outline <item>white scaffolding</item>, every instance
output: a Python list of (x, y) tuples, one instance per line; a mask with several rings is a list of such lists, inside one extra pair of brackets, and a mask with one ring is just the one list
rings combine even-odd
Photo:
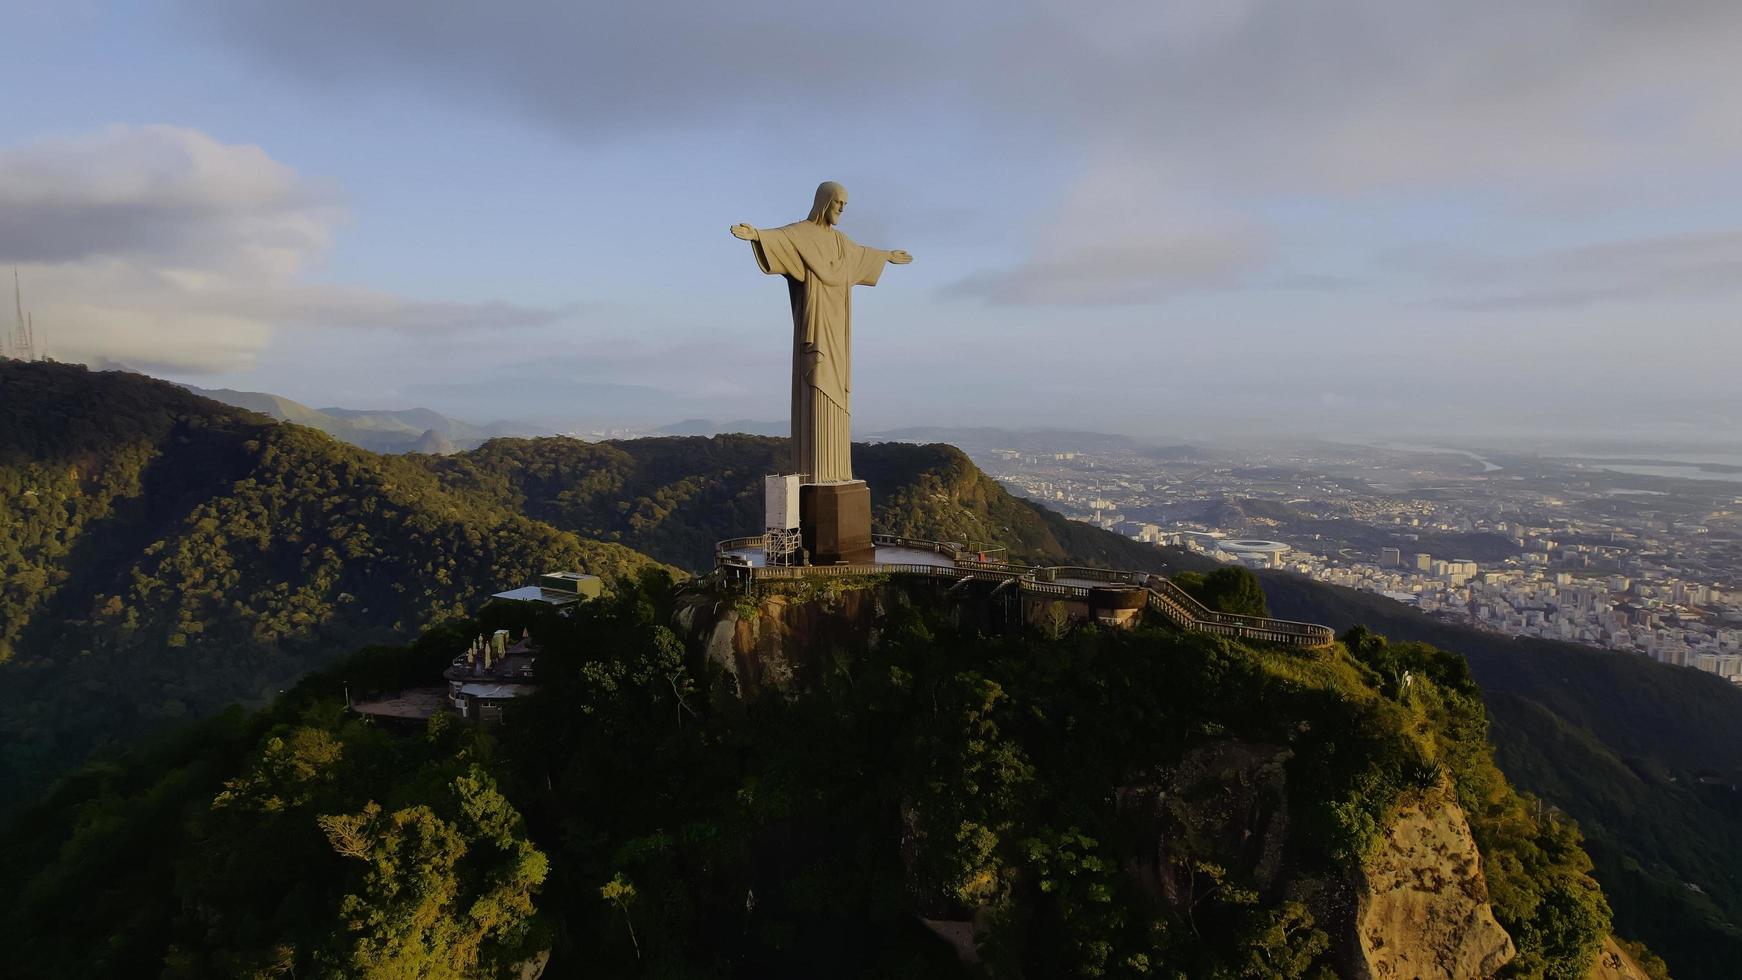
[(794, 565), (802, 563), (802, 551), (799, 514), (799, 499), (801, 476), (796, 474), (770, 475), (765, 478), (765, 522), (764, 559), (767, 565)]

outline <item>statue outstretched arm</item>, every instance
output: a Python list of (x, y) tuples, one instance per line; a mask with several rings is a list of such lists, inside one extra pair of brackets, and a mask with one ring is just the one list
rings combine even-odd
[(897, 249), (888, 251), (888, 257), (887, 261), (893, 264), (902, 265), (909, 264), (912, 260), (912, 256), (904, 250)]
[(733, 236), (742, 240), (754, 242), (759, 240), (758, 230), (749, 224), (743, 223), (732, 225), (729, 230)]

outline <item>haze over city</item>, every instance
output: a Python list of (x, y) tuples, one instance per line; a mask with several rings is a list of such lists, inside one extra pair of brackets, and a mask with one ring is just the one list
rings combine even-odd
[(1153, 436), (1591, 434), (1714, 442), (1737, 424), (1742, 207), (1737, 198), (1742, 8), (1732, 3), (1590, 4), (1013, 3), (986, 10), (900, 3), (830, 9), (795, 3), (611, 7), (530, 1), (435, 9), (416, 3), (195, 3), (158, 5), (10, 4), (0, 50), (0, 264), (18, 267), (26, 303), (58, 359), (123, 365), (199, 386), (273, 391), (316, 406), (427, 407), (471, 419), (518, 418), (553, 424), (785, 417), (787, 340), (781, 284), (760, 276), (728, 224), (778, 225), (802, 217), (818, 180), (839, 179), (852, 193), (842, 227), (860, 243), (912, 251), (916, 261), (861, 291), (855, 409), (860, 432), (917, 424), (1081, 427)]

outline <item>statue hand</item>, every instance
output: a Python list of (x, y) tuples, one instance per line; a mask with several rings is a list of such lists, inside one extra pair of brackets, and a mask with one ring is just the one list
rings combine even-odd
[(902, 265), (909, 264), (912, 260), (912, 256), (904, 250), (890, 250), (888, 261), (893, 264)]
[(758, 240), (758, 232), (753, 226), (743, 223), (732, 225), (730, 231), (732, 235), (742, 240), (749, 241), (754, 241)]

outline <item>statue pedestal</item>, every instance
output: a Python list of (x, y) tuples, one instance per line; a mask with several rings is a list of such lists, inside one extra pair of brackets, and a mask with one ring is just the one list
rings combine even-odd
[(802, 542), (813, 565), (871, 562), (875, 556), (871, 539), (870, 500), (868, 485), (863, 481), (856, 480), (841, 483), (805, 484), (800, 487), (799, 504)]

